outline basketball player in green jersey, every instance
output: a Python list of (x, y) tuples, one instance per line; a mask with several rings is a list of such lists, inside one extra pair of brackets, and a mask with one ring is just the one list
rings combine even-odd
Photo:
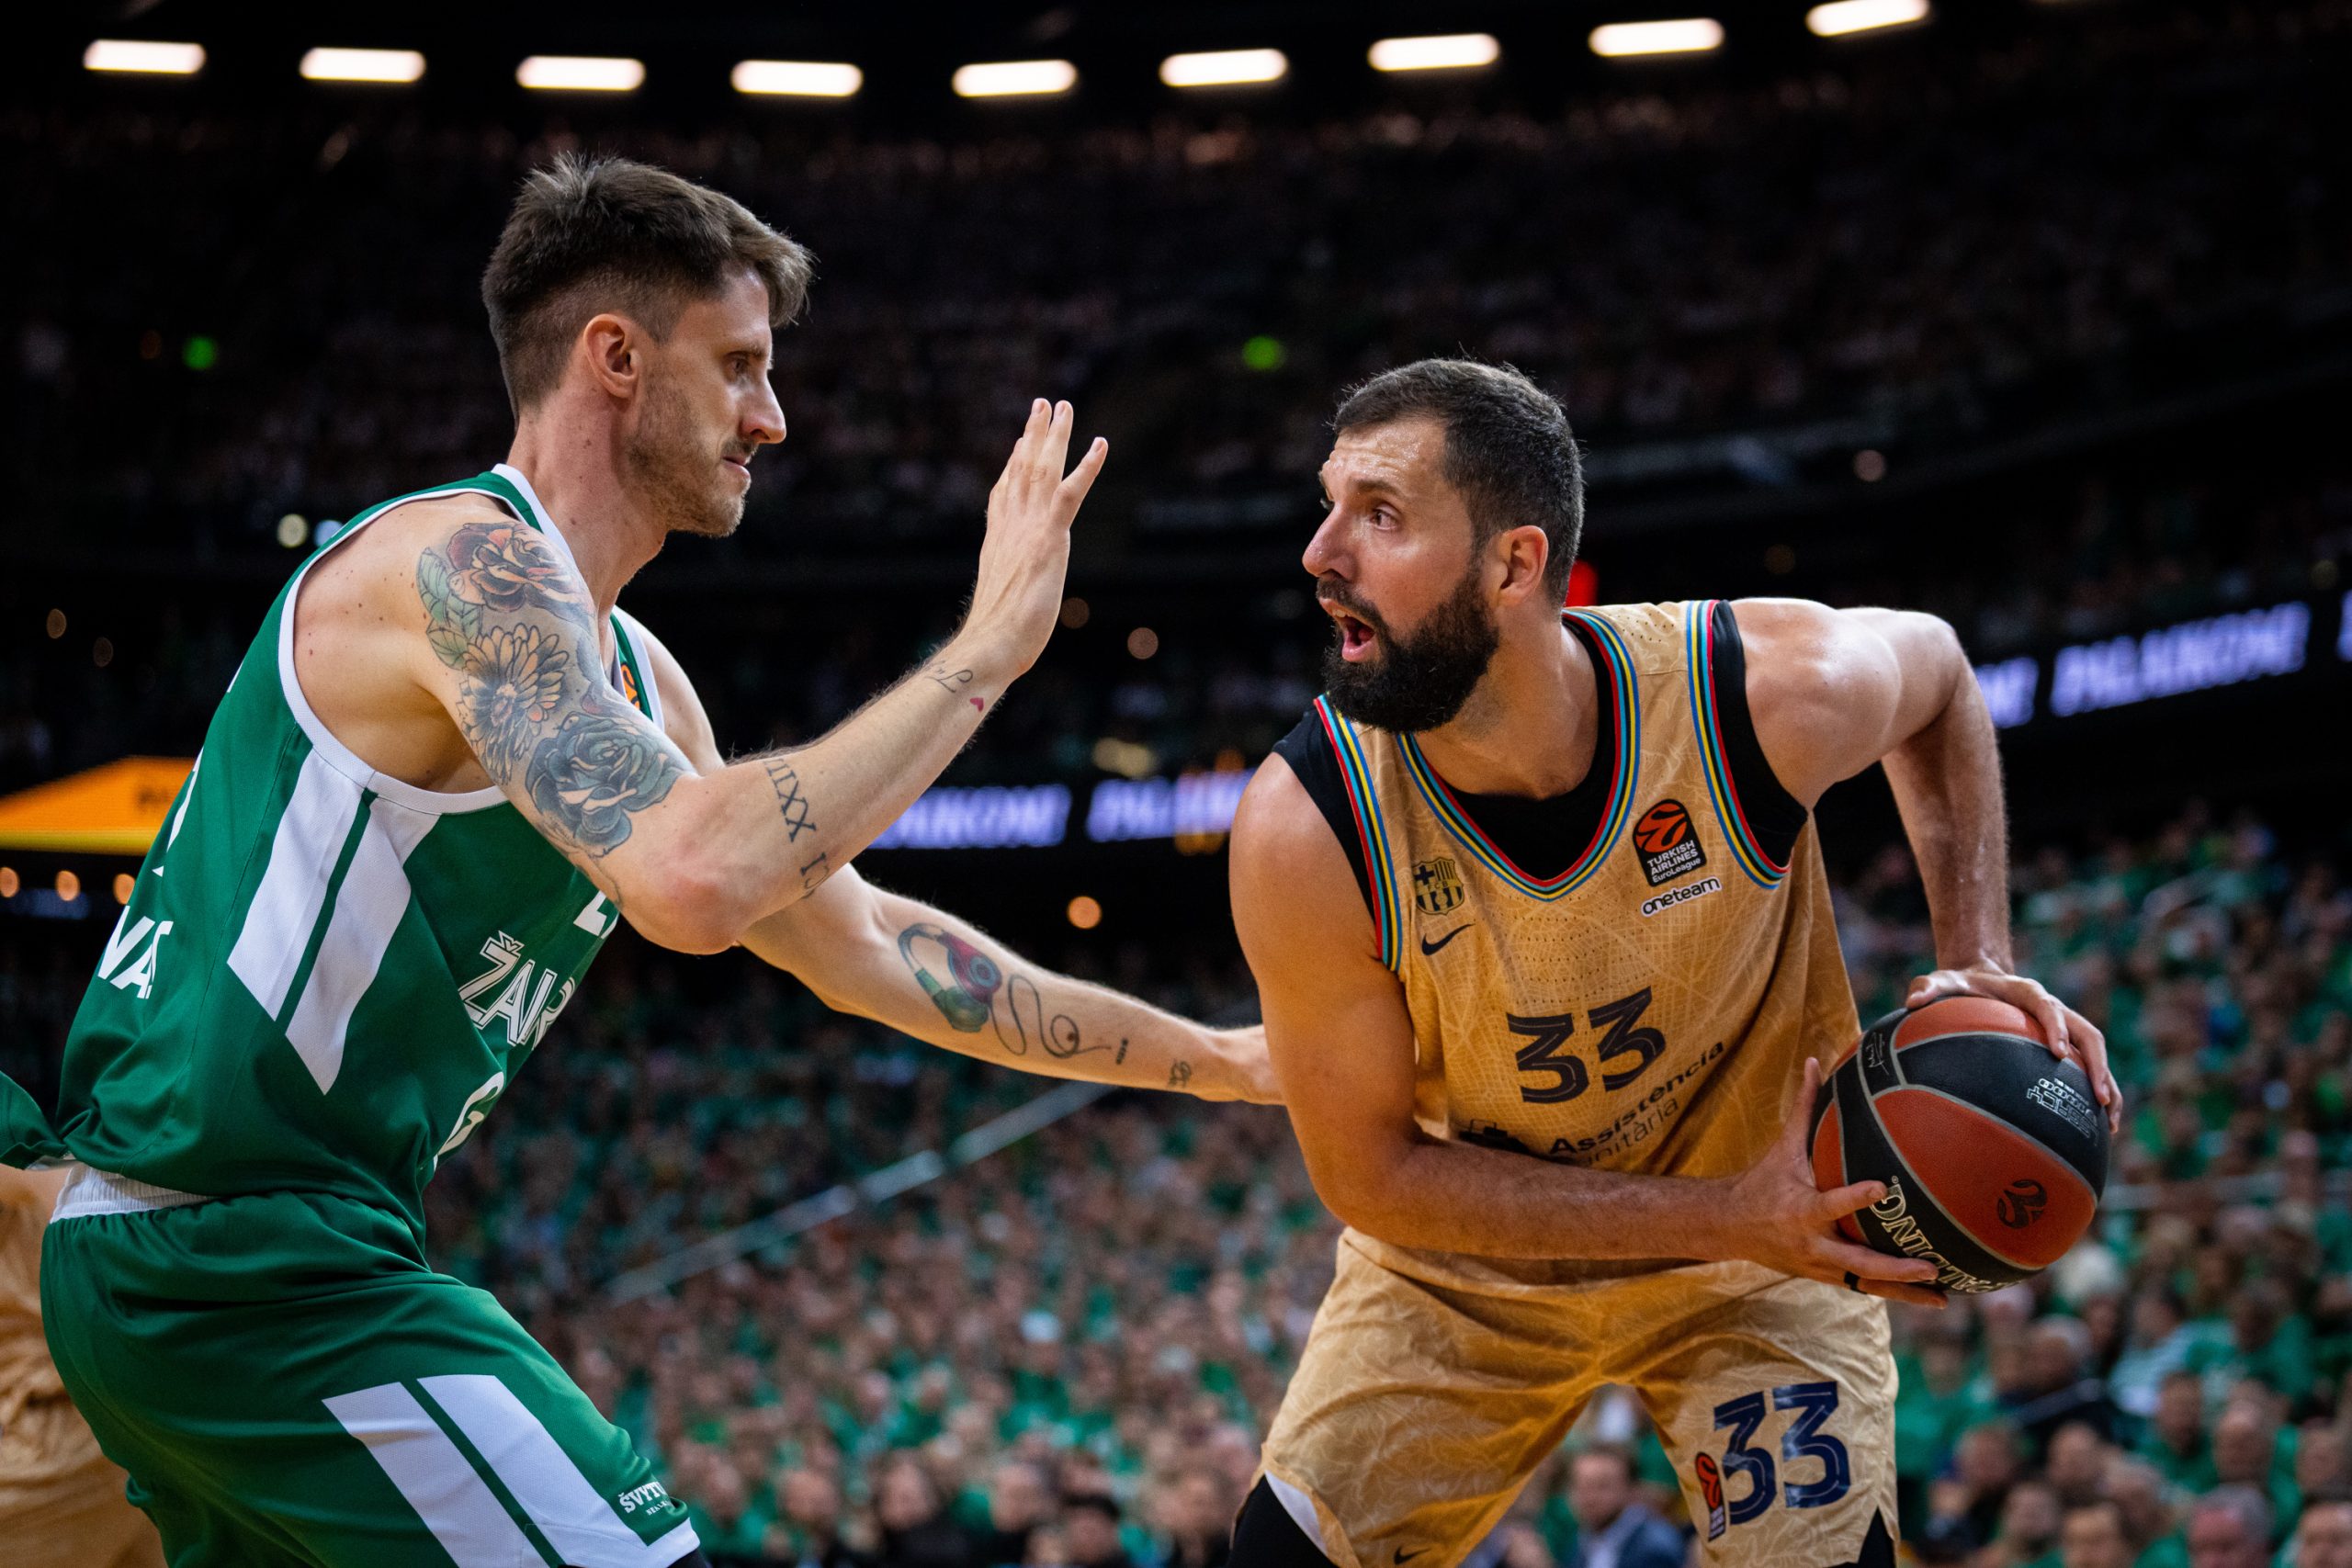
[(421, 1195), (437, 1163), (471, 1134), (564, 1007), (618, 919), (682, 952), (746, 946), (828, 1000), (939, 1044), (1046, 1074), (1228, 1097), (1270, 1097), (1261, 1036), (1211, 1032), (1117, 994), (1040, 971), (951, 917), (864, 884), (850, 863), (942, 770), (1042, 649), (1059, 609), (1072, 519), (1106, 456), (1100, 440), (1064, 475), (1072, 410), (1038, 401), (993, 492), (968, 615), (940, 653), (814, 744), (728, 764), (678, 664), (614, 600), (673, 532), (724, 536), (739, 523), (754, 453), (786, 434), (767, 378), (773, 332), (797, 310), (808, 271), (805, 254), (726, 197), (638, 164), (563, 161), (528, 181), (490, 265), (483, 289), (519, 423), (507, 464), (365, 512), (281, 592), (211, 722), (202, 753), (141, 871), (70, 1033), (54, 1120), (0, 1078), (0, 1156), (70, 1168), (42, 1247), (46, 1332), (63, 1383), (157, 1525), (174, 1567), (662, 1568), (703, 1561), (694, 1532), (645, 1461), (497, 1303), (426, 1266)]

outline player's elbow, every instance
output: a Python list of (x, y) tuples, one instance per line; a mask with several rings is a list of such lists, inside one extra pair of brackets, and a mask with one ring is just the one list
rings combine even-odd
[(620, 889), (620, 906), (634, 929), (654, 944), (682, 953), (703, 954), (720, 953), (738, 943), (759, 913), (741, 895), (741, 883), (702, 857), (688, 856), (669, 862), (657, 875)]
[(1399, 1245), (1412, 1245), (1415, 1231), (1409, 1185), (1403, 1178), (1403, 1169), (1411, 1145), (1399, 1140), (1394, 1146), (1357, 1145), (1344, 1151), (1314, 1149), (1301, 1142), (1310, 1179), (1324, 1204), (1340, 1222), (1364, 1234)]

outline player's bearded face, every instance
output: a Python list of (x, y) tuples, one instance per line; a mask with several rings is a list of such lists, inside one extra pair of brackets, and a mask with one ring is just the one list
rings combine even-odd
[(1421, 732), (1442, 728), (1457, 715), (1485, 674), (1499, 645), (1499, 632), (1486, 604), (1479, 560), (1474, 556), (1453, 592), (1424, 616), (1409, 636), (1398, 634), (1341, 579), (1327, 574), (1318, 586), (1318, 598), (1370, 625), (1377, 642), (1365, 657), (1352, 661), (1342, 657), (1338, 638), (1325, 652), (1321, 672), (1328, 692), (1340, 711), (1355, 722), (1396, 733)]
[(741, 523), (746, 491), (728, 460), (748, 461), (753, 446), (741, 439), (732, 420), (714, 432), (708, 422), (698, 417), (689, 395), (656, 355), (649, 368), (641, 416), (625, 442), (621, 460), (630, 486), (646, 507), (670, 531), (720, 537), (730, 535)]

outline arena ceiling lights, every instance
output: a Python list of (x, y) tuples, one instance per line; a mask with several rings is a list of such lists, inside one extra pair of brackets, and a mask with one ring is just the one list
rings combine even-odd
[(516, 81), (525, 88), (537, 91), (630, 92), (641, 85), (646, 73), (642, 62), (627, 57), (535, 56), (525, 59), (516, 69)]
[(303, 55), (299, 71), (306, 80), (390, 84), (411, 84), (422, 78), (425, 65), (424, 56), (419, 51), (403, 50), (312, 48)]
[(1476, 68), (1492, 64), (1500, 56), (1499, 45), (1493, 36), (1482, 33), (1384, 39), (1371, 45), (1368, 61), (1375, 70), (1391, 73)]
[(1685, 18), (1607, 24), (1593, 28), (1588, 42), (1595, 54), (1611, 58), (1706, 52), (1721, 48), (1724, 33), (1721, 22), (1710, 17)]
[(861, 87), (864, 74), (858, 66), (847, 63), (771, 60), (744, 60), (734, 66), (729, 78), (736, 91), (748, 96), (778, 96), (841, 98), (854, 96)]
[(101, 39), (89, 43), (82, 59), (85, 70), (103, 73), (188, 75), (201, 71), (207, 53), (198, 44)]
[(1288, 58), (1280, 49), (1262, 48), (1205, 52), (1182, 53), (1168, 56), (1159, 66), (1159, 77), (1166, 85), (1182, 88), (1271, 83), (1281, 79), (1288, 73)]
[(1065, 59), (971, 63), (956, 69), (951, 81), (954, 91), (961, 97), (981, 97), (1046, 96), (1066, 92), (1075, 85), (1078, 75), (1075, 66)]
[(1925, 21), (1930, 14), (1928, 0), (1828, 0), (1811, 8), (1805, 17), (1808, 28), (1817, 36), (1831, 37), (1912, 25)]

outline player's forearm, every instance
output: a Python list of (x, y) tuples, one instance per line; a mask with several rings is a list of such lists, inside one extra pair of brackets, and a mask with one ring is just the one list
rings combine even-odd
[(1937, 717), (1892, 750), (1883, 761), (1928, 895), (1939, 968), (2008, 967), (2012, 964), (2007, 879), (2007, 833), (1996, 737), (1980, 690), (1955, 642), (1951, 655), (1957, 662), (1950, 698)]
[(1128, 1087), (1179, 1090), (1213, 1100), (1272, 1098), (1270, 1077), (1260, 1051), (1253, 1069), (1236, 1036), (1176, 1016), (1125, 994), (1046, 970), (952, 915), (910, 898), (876, 891), (864, 956), (854, 964), (825, 965), (836, 977), (810, 981), (831, 1004), (867, 1016), (937, 1046), (1035, 1074)]
[(1346, 1174), (1323, 1168), (1310, 1150), (1308, 1166), (1325, 1200), (1346, 1223), (1392, 1244), (1505, 1258), (1565, 1259), (1714, 1259), (1736, 1256), (1736, 1238), (1727, 1234), (1720, 1181), (1596, 1170), (1455, 1142), (1419, 1137), (1378, 1161), (1376, 1170)]
[(742, 761), (679, 785), (681, 812), (649, 846), (641, 865), (683, 883), (700, 911), (694, 923), (704, 946), (729, 946), (760, 918), (805, 898), (862, 852), (934, 782), (1000, 700), (1015, 672), (1012, 661), (982, 637), (959, 638), (816, 743)]

